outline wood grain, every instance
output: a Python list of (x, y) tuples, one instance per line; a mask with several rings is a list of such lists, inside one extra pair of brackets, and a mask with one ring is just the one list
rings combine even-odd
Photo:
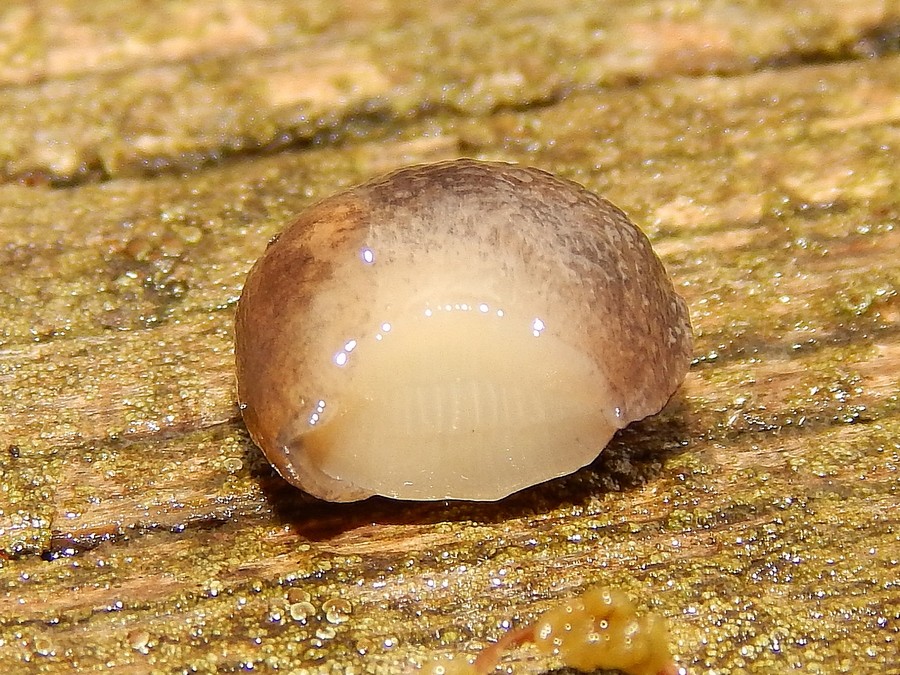
[[(0, 392), (0, 660), (12, 672), (222, 672), (397, 673), (436, 653), (476, 653), (507, 630), (591, 584), (619, 585), (643, 608), (667, 616), (678, 663), (693, 673), (900, 673), (900, 258), (900, 43), (900, 6), (896, 2), (690, 3), (629, 2), (293, 3), (218, 0), (206, 3), (10, 2), (0, 14)], [(494, 504), (366, 502), (358, 505), (324, 505), (276, 477), (246, 435), (234, 399), (231, 321), (244, 276), (269, 239), (311, 201), (400, 165), (463, 155), (517, 161), (561, 173), (609, 197), (645, 228), (690, 307), (697, 342), (691, 373), (664, 413), (625, 429), (589, 468)], [(504, 657), (515, 673), (541, 673), (561, 666), (525, 645)]]

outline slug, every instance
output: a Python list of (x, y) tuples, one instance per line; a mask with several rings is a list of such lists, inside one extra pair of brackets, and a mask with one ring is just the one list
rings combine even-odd
[(645, 236), (617, 207), (576, 184), (534, 168), (464, 159), (405, 168), (326, 199), (308, 208), (271, 243), (249, 273), (235, 312), (235, 350), (239, 405), (250, 436), (287, 482), (329, 501), (353, 501), (376, 495), (412, 500), (496, 500), (524, 488), (573, 472), (592, 461), (620, 427), (660, 411), (685, 376), (691, 357), (689, 313)]

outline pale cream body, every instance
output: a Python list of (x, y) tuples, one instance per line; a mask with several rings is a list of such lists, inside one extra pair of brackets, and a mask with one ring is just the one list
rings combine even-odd
[[(603, 374), (583, 352), (567, 344), (559, 332), (569, 319), (538, 293), (522, 293), (524, 280), (515, 268), (501, 274), (491, 261), (460, 255), (459, 248), (416, 261), (386, 250), (372, 239), (359, 257), (359, 269), (345, 272), (347, 280), (360, 274), (359, 287), (367, 289), (367, 319), (360, 323), (336, 320), (323, 328), (315, 356), (321, 376), (308, 417), (298, 416), (292, 433), (321, 472), (378, 494), (409, 499), (483, 499), (488, 485), (491, 495), (508, 494), (533, 483), (533, 467), (540, 466), (547, 478), (568, 474), (592, 460), (617, 428), (616, 407)], [(332, 303), (328, 291), (317, 298), (323, 310)], [(372, 449), (389, 448), (390, 458)]]

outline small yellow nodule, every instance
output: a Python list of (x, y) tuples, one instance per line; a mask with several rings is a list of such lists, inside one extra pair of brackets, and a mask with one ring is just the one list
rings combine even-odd
[(471, 665), (465, 658), (439, 657), (431, 660), (420, 669), (429, 675), (451, 674), (456, 675), (486, 675), (494, 671), (505, 649), (532, 642), (541, 653), (554, 655), (567, 666), (586, 672), (598, 669), (617, 669), (629, 675), (677, 675), (684, 672), (676, 666), (668, 647), (668, 634), (665, 621), (661, 616), (653, 614), (638, 616), (632, 603), (624, 593), (607, 587), (591, 588), (581, 596), (566, 600), (542, 614), (534, 624), (508, 632), (481, 653)]
[(631, 675), (657, 675), (670, 669), (672, 659), (667, 645), (668, 637), (664, 620), (653, 613), (638, 617), (634, 606), (624, 593), (606, 588), (595, 588), (557, 608), (551, 609), (540, 617), (535, 629), (535, 644), (542, 652), (558, 654), (567, 665), (586, 671), (602, 668), (620, 670)]

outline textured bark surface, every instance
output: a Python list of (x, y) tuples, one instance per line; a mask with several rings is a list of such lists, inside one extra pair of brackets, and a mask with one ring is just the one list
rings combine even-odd
[[(642, 607), (668, 616), (677, 662), (693, 673), (899, 673), (900, 627), (900, 6), (896, 1), (706, 2), (306, 2), (283, 6), (251, 0), (145, 2), (22, 2), (0, 9), (0, 582), (0, 660), (12, 672), (112, 671), (403, 672), (433, 653), (476, 653), (488, 642), (591, 583), (620, 586)], [(313, 200), (401, 165), (463, 155), (522, 162), (574, 179), (614, 201), (645, 229), (689, 304), (696, 335), (695, 361), (683, 387), (660, 416), (628, 427), (587, 469), (493, 504), (321, 503), (284, 484), (247, 437), (234, 402), (232, 313), (246, 273), (269, 239)], [(522, 645), (504, 660), (517, 673), (543, 673), (561, 665)]]

